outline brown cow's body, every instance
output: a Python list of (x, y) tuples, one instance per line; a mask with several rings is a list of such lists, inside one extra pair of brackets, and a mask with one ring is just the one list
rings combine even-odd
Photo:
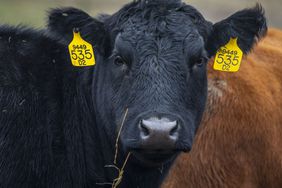
[(260, 42), (253, 52), (244, 60), (238, 73), (225, 73), (212, 70), (210, 65), (209, 78), (209, 98), (206, 113), (202, 124), (198, 131), (192, 150), (189, 154), (183, 155), (179, 158), (170, 174), (164, 188), (171, 188), (255, 188), (262, 187), (260, 188), (282, 187), (282, 31), (271, 29), (265, 39)]

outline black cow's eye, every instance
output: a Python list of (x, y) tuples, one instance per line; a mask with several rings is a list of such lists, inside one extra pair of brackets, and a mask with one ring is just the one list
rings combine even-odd
[(199, 58), (197, 61), (196, 59), (195, 65), (199, 66), (197, 67), (202, 67), (207, 61), (207, 59), (203, 57)]
[(114, 60), (114, 63), (119, 66), (127, 64), (126, 63), (126, 61), (120, 56), (116, 56)]

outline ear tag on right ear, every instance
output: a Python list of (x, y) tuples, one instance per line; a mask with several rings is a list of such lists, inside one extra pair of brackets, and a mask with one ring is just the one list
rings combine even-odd
[(79, 32), (73, 31), (73, 38), (72, 42), (68, 45), (71, 61), (73, 65), (73, 66), (80, 67), (94, 66), (96, 62), (95, 61), (94, 51), (92, 45), (84, 40), (81, 36)]
[(227, 72), (236, 72), (239, 70), (241, 63), (243, 55), (243, 53), (241, 49), (239, 47), (237, 43), (237, 39), (239, 38), (231, 38), (229, 42), (224, 46), (219, 49), (215, 57), (214, 68), (216, 70)]

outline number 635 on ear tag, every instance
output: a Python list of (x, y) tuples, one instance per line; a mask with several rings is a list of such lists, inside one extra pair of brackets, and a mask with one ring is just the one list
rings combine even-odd
[(229, 42), (224, 46), (219, 49), (215, 57), (214, 68), (216, 70), (227, 72), (236, 72), (239, 70), (241, 63), (243, 55), (243, 53), (241, 49), (239, 47), (237, 43), (237, 39), (239, 38), (231, 38)]
[(84, 40), (81, 36), (79, 32), (74, 31), (73, 34), (73, 39), (69, 46), (68, 45), (70, 56), (73, 66), (79, 67), (94, 66), (95, 64), (95, 60), (94, 51), (92, 45)]

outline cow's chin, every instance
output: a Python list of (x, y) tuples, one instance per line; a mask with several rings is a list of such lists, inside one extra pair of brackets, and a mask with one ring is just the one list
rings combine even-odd
[(180, 152), (179, 151), (169, 150), (147, 150), (137, 149), (139, 150), (133, 150), (132, 153), (135, 159), (144, 166), (144, 165), (148, 167), (156, 167), (161, 166), (169, 162), (173, 161)]

